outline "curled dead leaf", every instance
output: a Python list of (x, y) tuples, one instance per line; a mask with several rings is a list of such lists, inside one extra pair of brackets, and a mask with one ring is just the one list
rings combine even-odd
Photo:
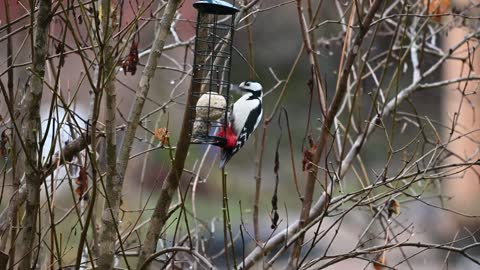
[(157, 128), (154, 133), (155, 138), (160, 141), (161, 145), (165, 145), (168, 144), (169, 134), (169, 132), (167, 128)]
[(75, 193), (79, 196), (79, 200), (83, 199), (86, 200), (89, 198), (85, 194), (88, 188), (88, 176), (85, 168), (83, 167), (81, 167), (79, 171), (79, 175), (77, 179), (75, 179), (75, 184), (76, 182), (77, 186), (75, 190)]
[(377, 255), (373, 263), (373, 268), (376, 270), (382, 270), (386, 264), (386, 253), (385, 251)]
[(131, 45), (129, 54), (127, 56), (120, 64), (122, 66), (125, 76), (130, 71), (131, 75), (135, 75), (135, 74), (137, 70), (137, 65), (139, 61), (138, 50), (138, 43), (136, 42), (132, 42), (132, 45)]
[(308, 148), (304, 148), (303, 154), (302, 165), (302, 169), (303, 171), (310, 170), (312, 166), (312, 160), (317, 147), (316, 146), (310, 134), (308, 137), (307, 136), (309, 146)]
[(400, 213), (400, 204), (397, 200), (393, 199), (389, 201), (388, 206), (388, 218), (392, 217), (393, 215), (398, 216)]
[(8, 154), (8, 147), (9, 137), (7, 133), (8, 130), (6, 129), (1, 133), (0, 138), (0, 156), (4, 157), (5, 156)]

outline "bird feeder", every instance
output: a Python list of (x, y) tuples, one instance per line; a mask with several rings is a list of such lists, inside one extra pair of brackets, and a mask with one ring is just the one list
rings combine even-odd
[(193, 126), (191, 137), (191, 142), (198, 144), (211, 144), (219, 146), (223, 146), (226, 142), (225, 132), (228, 122), (229, 99), (232, 51), (233, 46), (234, 22), (234, 16), (239, 10), (232, 4), (225, 1), (217, 0), (199, 0), (192, 5), (198, 10), (194, 56), (192, 86), (191, 97), (195, 105), (190, 108), (195, 116), (192, 120)]

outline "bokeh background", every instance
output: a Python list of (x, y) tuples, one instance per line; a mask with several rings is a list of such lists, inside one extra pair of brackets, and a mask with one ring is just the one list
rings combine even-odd
[[(252, 16), (251, 34), (254, 51), (254, 63), (247, 63), (249, 36), (244, 26), (235, 35), (235, 55), (233, 61), (232, 83), (239, 83), (250, 78), (249, 69), (253, 65), (256, 76), (252, 79), (260, 81), (266, 90), (270, 90), (277, 82), (274, 75), (283, 81), (287, 76), (303, 43), (295, 1), (286, 1), (276, 8), (263, 10)], [(132, 225), (138, 216), (137, 210), (147, 205), (142, 221), (151, 213), (163, 180), (168, 172), (170, 161), (168, 150), (156, 150), (131, 160), (127, 173), (123, 194), (124, 228)], [(252, 215), (255, 186), (256, 164), (262, 131), (260, 127), (255, 135), (228, 165), (228, 192), (234, 235), (238, 234), (238, 226), (243, 222), (246, 230), (252, 234)], [(283, 105), (288, 113), (293, 137), (293, 147), (300, 190), (303, 191), (304, 177), (301, 164), (306, 133), (318, 134), (320, 112), (318, 104), (313, 102), (311, 130), (306, 130), (309, 108), (310, 94), (308, 84), (311, 74), (307, 56), (303, 53), (288, 85)], [(479, 218), (460, 218), (454, 214), (432, 208), (419, 202), (413, 201), (403, 205), (398, 221), (403, 224), (413, 224), (415, 233), (409, 236), (411, 241), (446, 242), (472, 234), (477, 236)], [(222, 195), (221, 174), (217, 167), (219, 150), (212, 147), (205, 159), (196, 191), (196, 209), (199, 226), (203, 226), (208, 254), (215, 254), (223, 248), (221, 209)], [(145, 115), (169, 101), (168, 109), (155, 114), (142, 124), (152, 132), (158, 127), (168, 127), (172, 144), (176, 143), (184, 108), (184, 97), (177, 98), (171, 103), (171, 98), (186, 90), (190, 84), (189, 78), (178, 84), (183, 75), (178, 72), (160, 68), (156, 73), (144, 111)], [(318, 58), (328, 97), (333, 97), (343, 38), (340, 24), (326, 24), (315, 32)], [(434, 122), (449, 124), (461, 98), (457, 91), (445, 87), (416, 93), (412, 99), (419, 115), (427, 116)], [(292, 173), (288, 140), (284, 131), (281, 141), (278, 202), (282, 228), (298, 216), (301, 203), (297, 195)], [(269, 128), (261, 175), (262, 179), (260, 209), (262, 236), (266, 238), (272, 231), (270, 227), (271, 200), (275, 185), (275, 177), (273, 169), (276, 141), (281, 134), (275, 119)], [(468, 172), (463, 180), (445, 181), (443, 189), (452, 199), (447, 202), (450, 208), (472, 215), (479, 215), (479, 180), (475, 174)], [(75, 54), (67, 55), (60, 86), (66, 95), (79, 87), (75, 111), (80, 118), (87, 119), (90, 90), (87, 83), (78, 81), (83, 71)], [(348, 214), (342, 223), (341, 232), (329, 252), (346, 252), (372, 218), (372, 213), (366, 209)], [(381, 132), (376, 132), (362, 150), (361, 155), (372, 179), (384, 167), (387, 157), (387, 142)], [(125, 118), (128, 114), (141, 73), (134, 75), (118, 73), (118, 110)], [(194, 36), (195, 11), (188, 0), (182, 4), (176, 28), (179, 38), (184, 41)], [(414, 257), (412, 269), (441, 269), (446, 252), (429, 251)], [(479, 110), (471, 108), (480, 105), (478, 91), (472, 95), (473, 105), (462, 107), (460, 120), (465, 131), (478, 129)], [(21, 90), (28, 78), (27, 64), (30, 60), (29, 49), (25, 46), (16, 59), (15, 78)], [(467, 26), (448, 29), (438, 35), (439, 46), (447, 47), (471, 30)], [(59, 213), (65, 213), (72, 206), (72, 195), (68, 184), (59, 185), (56, 202)], [(192, 145), (186, 164), (187, 169), (195, 173), (208, 146)], [(149, 132), (139, 129), (132, 155), (158, 144)], [(177, 66), (183, 63), (185, 48), (166, 51), (158, 66)], [(10, 1), (12, 18), (18, 18), (25, 14), (24, 1), (3, 0), (0, 4), (0, 28), (5, 20), (5, 1)], [(459, 152), (478, 152), (480, 134), (473, 132), (473, 141), (460, 140), (455, 146)], [(323, 1), (320, 18), (334, 21), (339, 19), (335, 1)], [(140, 33), (139, 51), (147, 50), (152, 43), (154, 24), (149, 24)], [(451, 260), (448, 269), (479, 269), (477, 265), (450, 253)], [(450, 62), (436, 78), (458, 77), (463, 67)], [(362, 269), (369, 262), (352, 259), (328, 269)], [(264, 97), (265, 114), (269, 115), (281, 90), (277, 88)], [(0, 31), (0, 71), (6, 68), (5, 31), (3, 27)], [(1, 206), (5, 207), (11, 194), (9, 183), (3, 182)], [(399, 139), (399, 143), (407, 143), (416, 133), (415, 128), (407, 128)], [(13, 36), (14, 48), (20, 48), (25, 41), (26, 30)], [(46, 91), (42, 108), (42, 118), (47, 119), (51, 94)], [(194, 174), (184, 173), (181, 189), (185, 190), (194, 178)], [(51, 31), (53, 35), (60, 33), (62, 24), (53, 20)], [(347, 191), (357, 189), (360, 184), (349, 180), (343, 188)], [(264, 0), (259, 8), (271, 7), (281, 3), (273, 0)], [(452, 7), (460, 8), (472, 4), (467, 1), (452, 1)], [(71, 234), (74, 218), (63, 225), (66, 234)], [(374, 51), (385, 49), (389, 42), (377, 41)], [(6, 116), (5, 101), (0, 98), (0, 115)], [(124, 15), (124, 23), (128, 22), (133, 13), (126, 7)], [(325, 241), (316, 247), (315, 252), (321, 253), (329, 243)], [(472, 67), (474, 71), (480, 68), (479, 58), (475, 56)], [(28, 18), (24, 18), (14, 28), (19, 28), (28, 23)], [(247, 235), (246, 250), (255, 246)], [(324, 226), (329, 227), (334, 219), (326, 218)], [(192, 209), (192, 200), (189, 194), (187, 209)], [(409, 269), (408, 265), (401, 264), (394, 269)], [(405, 74), (402, 84), (406, 84), (411, 78)], [(477, 84), (471, 83), (468, 87), (476, 92)], [(427, 65), (433, 61), (426, 56), (423, 62)], [(391, 168), (399, 168), (402, 162), (398, 161)], [(371, 86), (367, 83), (363, 86), (366, 93)], [(222, 256), (213, 261), (221, 265)], [(119, 126), (124, 123), (121, 117), (117, 117)], [(188, 54), (187, 61), (191, 65), (192, 55)], [(140, 57), (140, 63), (145, 63), (147, 57)], [(64, 135), (65, 142), (70, 138), (67, 131)], [(118, 141), (122, 141), (122, 132), (118, 132)], [(71, 245), (78, 235), (72, 235)], [(101, 145), (97, 150), (103, 154)], [(6, 162), (0, 160), (0, 167)], [(163, 244), (169, 246), (168, 239)], [(342, 4), (350, 1), (337, 1)]]

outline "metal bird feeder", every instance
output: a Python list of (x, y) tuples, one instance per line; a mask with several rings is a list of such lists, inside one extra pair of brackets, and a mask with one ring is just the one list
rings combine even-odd
[(223, 146), (226, 142), (226, 136), (225, 132), (228, 122), (228, 112), (230, 105), (229, 99), (231, 66), (234, 28), (234, 15), (239, 11), (233, 4), (219, 0), (199, 0), (192, 5), (198, 10), (194, 56), (192, 86), (192, 100), (197, 103), (190, 107), (195, 118), (191, 119), (193, 126), (191, 137), (191, 142), (198, 144), (211, 144), (219, 146)]

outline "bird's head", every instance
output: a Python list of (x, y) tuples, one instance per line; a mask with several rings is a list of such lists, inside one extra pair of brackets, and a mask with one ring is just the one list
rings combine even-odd
[(262, 90), (262, 86), (260, 83), (251, 81), (244, 81), (246, 82), (242, 82), (239, 86), (239, 88), (241, 91), (248, 92), (258, 94), (260, 94)]

